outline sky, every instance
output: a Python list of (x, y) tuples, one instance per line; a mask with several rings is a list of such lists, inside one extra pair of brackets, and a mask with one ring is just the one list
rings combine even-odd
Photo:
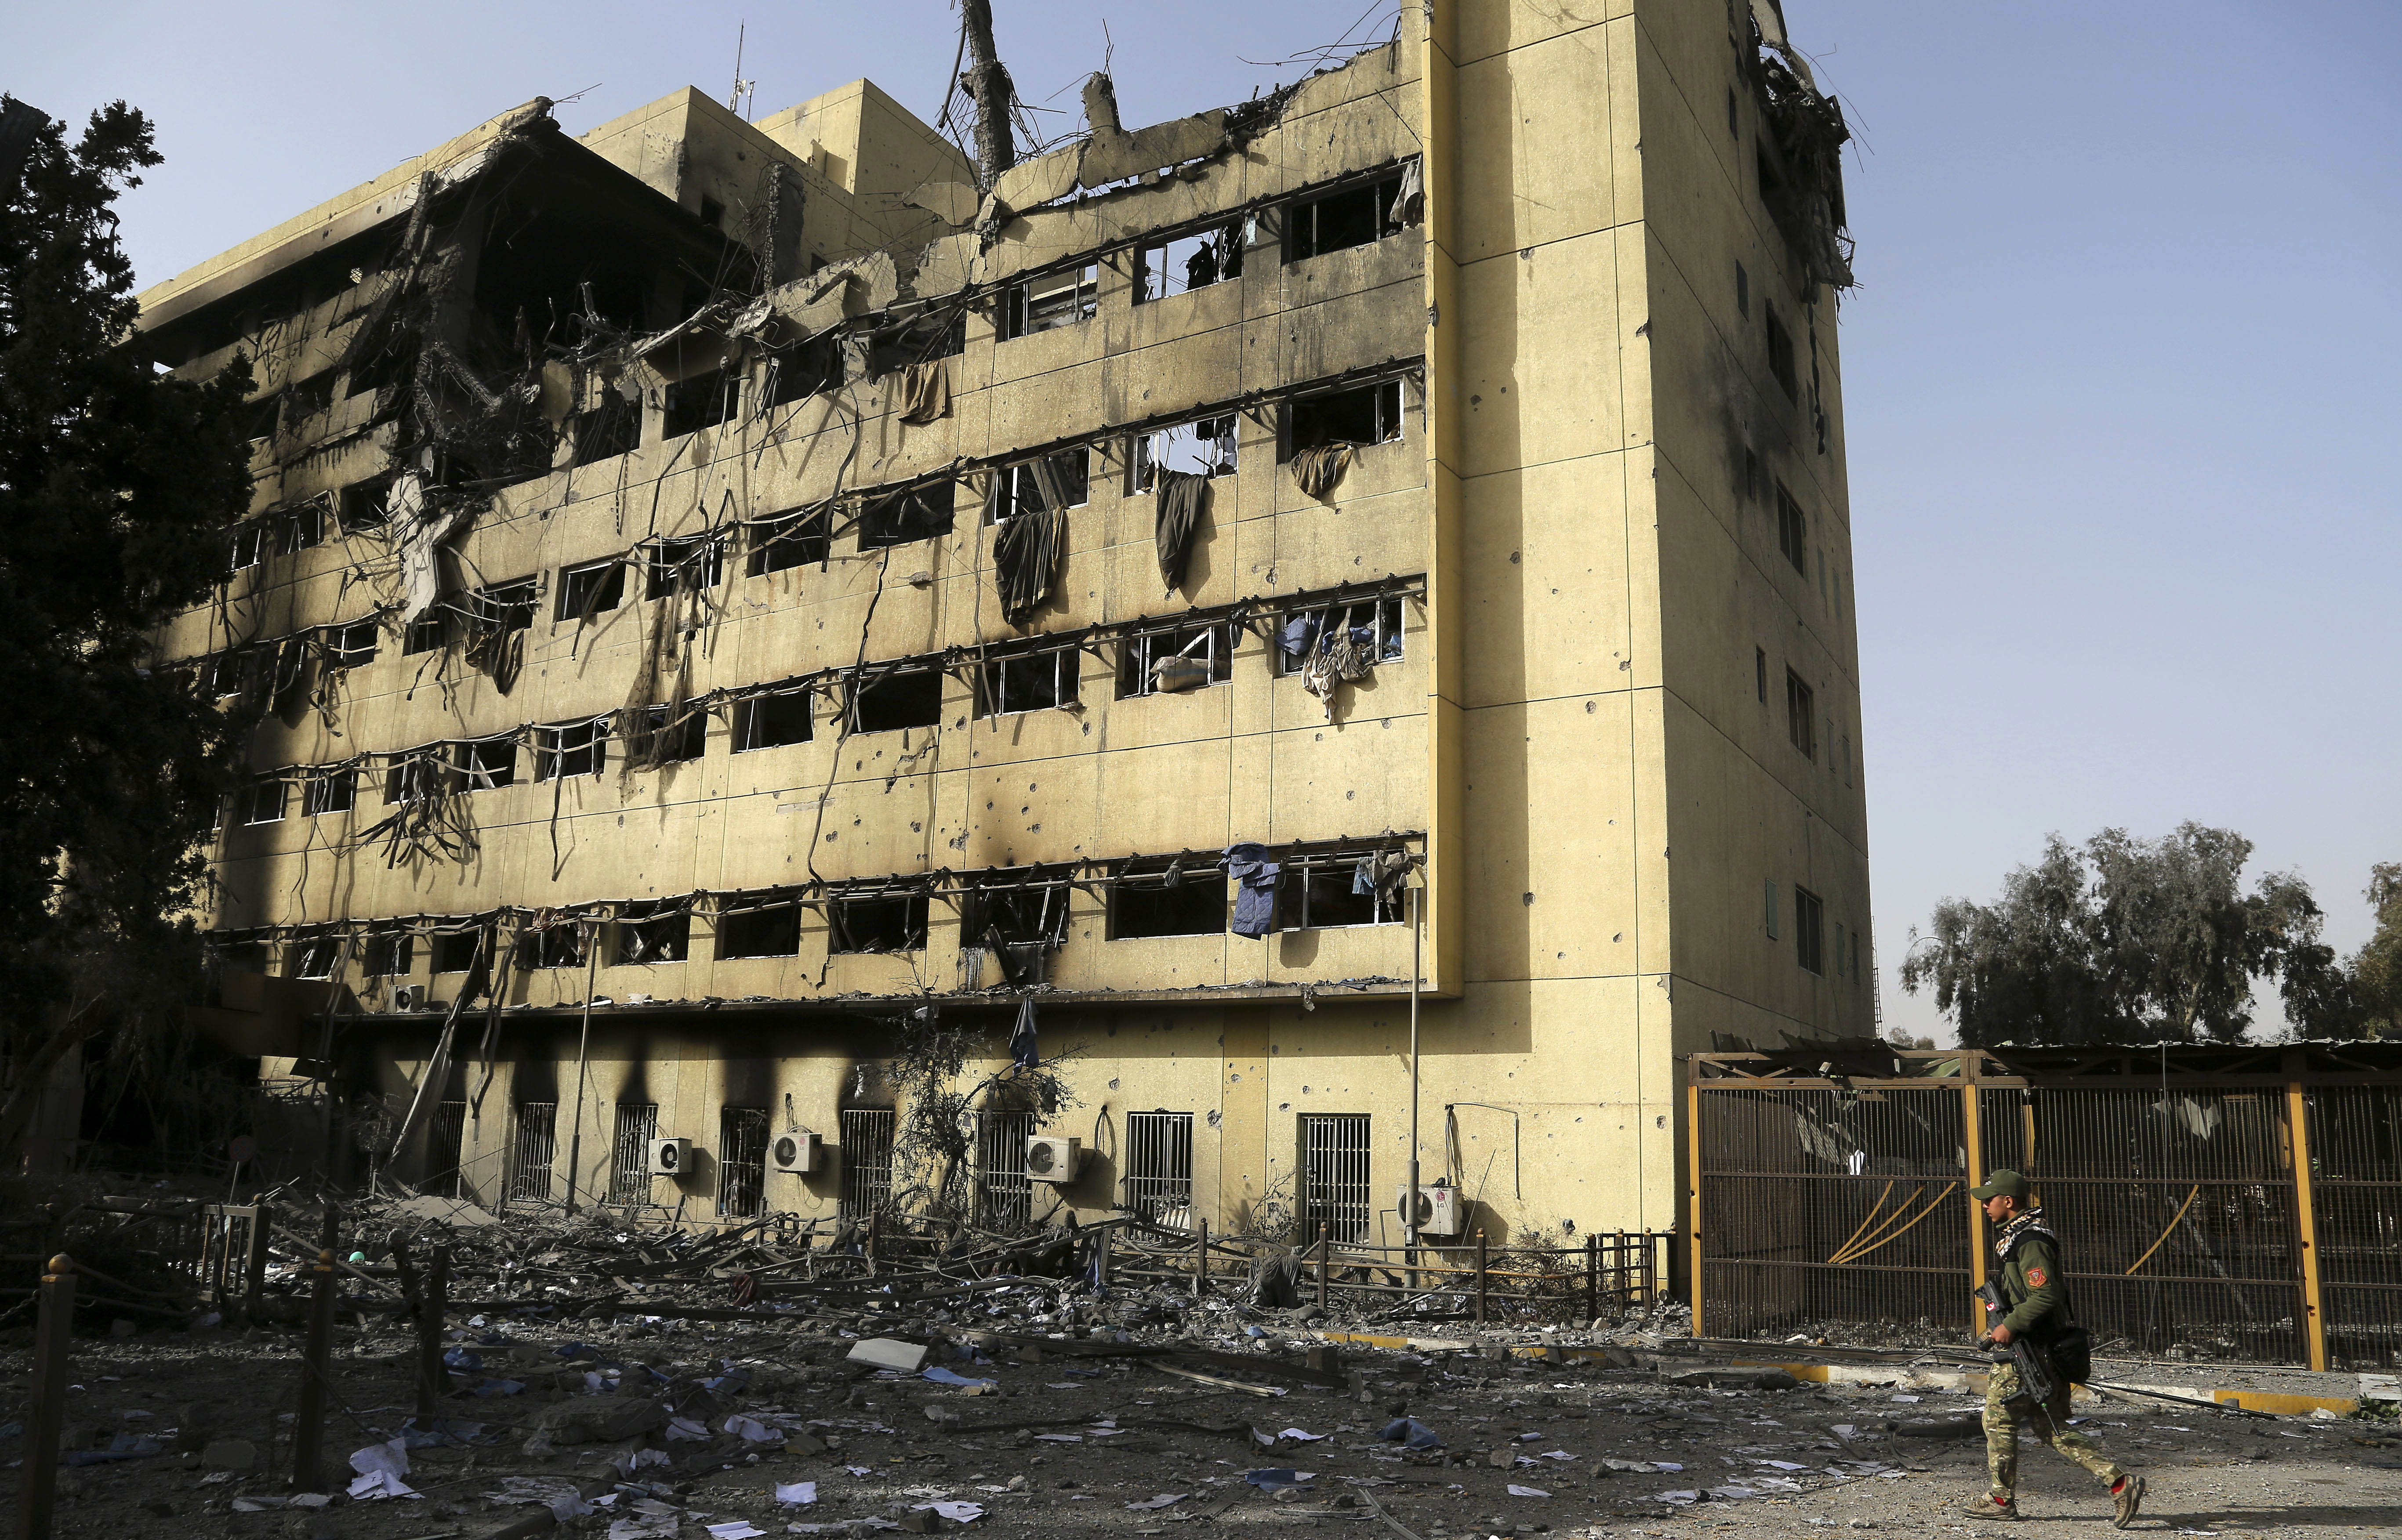
[[(2257, 843), (2253, 871), (2298, 870), (2328, 911), (2328, 939), (2348, 952), (2371, 929), (2362, 893), (2372, 860), (2402, 860), (2402, 704), (2393, 642), (2402, 563), (2395, 359), (2402, 357), (2402, 101), (2384, 61), (2393, 12), (2362, 0), (2038, 0), (1975, 7), (1912, 0), (1787, 0), (1789, 28), (1859, 132), (1846, 182), (1860, 286), (1841, 309), (1876, 942), (1885, 1026), (1950, 1039), (1929, 998), (1904, 995), (1895, 976), (1912, 930), (1945, 896), (1985, 899), (2055, 831), (2075, 841), (2106, 826), (2158, 835), (2188, 819), (2236, 829)], [(0, 88), (71, 121), (120, 96), (153, 117), (167, 161), (119, 206), (142, 281), (159, 281), (507, 108), (545, 94), (574, 133), (689, 83), (725, 99), (736, 76), (738, 28), (757, 117), (864, 75), (930, 120), (939, 110), (959, 35), (948, 2), (596, 4), (117, 4), (9, 7), (0, 17)], [(1107, 62), (1130, 126), (1231, 103), (1307, 72), (1321, 47), (1389, 35), (1397, 0), (1222, 0), (1207, 7), (994, 0), (1001, 52), (1048, 132), (1074, 130), (1077, 84)]]

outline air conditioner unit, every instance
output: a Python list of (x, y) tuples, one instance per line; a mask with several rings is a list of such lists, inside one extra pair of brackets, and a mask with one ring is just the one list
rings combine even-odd
[(770, 1148), (774, 1168), (779, 1171), (805, 1175), (819, 1171), (823, 1162), (821, 1135), (814, 1132), (799, 1131), (776, 1137)]
[(1081, 1163), (1082, 1150), (1079, 1138), (1039, 1136), (1028, 1138), (1026, 1154), (1027, 1175), (1031, 1180), (1060, 1184), (1073, 1182)]
[(690, 1168), (691, 1144), (689, 1139), (681, 1137), (668, 1138), (654, 1137), (650, 1142), (650, 1170), (653, 1175), (681, 1178)]
[[(1418, 1231), (1422, 1236), (1457, 1236), (1464, 1231), (1468, 1203), (1458, 1189), (1443, 1186), (1422, 1186), (1417, 1189), (1415, 1216)], [(1410, 1189), (1397, 1189), (1396, 1209), (1405, 1228), (1410, 1221), (1412, 1203)]]
[(421, 1008), (424, 997), (423, 987), (416, 985), (395, 985), (390, 989), (388, 1010), (398, 1012), (413, 1011)]

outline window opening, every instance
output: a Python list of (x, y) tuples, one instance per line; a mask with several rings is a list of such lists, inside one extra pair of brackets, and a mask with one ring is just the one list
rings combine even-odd
[(1005, 293), (1002, 314), (1002, 341), (1070, 326), (1097, 315), (1097, 264), (1089, 264), (1035, 277), (1011, 286)]
[(1089, 501), (1089, 449), (1082, 446), (1044, 457), (1039, 461), (1026, 461), (1000, 470), (1000, 488), (989, 508), (994, 522), (1001, 522), (1022, 514), (1046, 512), (1054, 506), (1042, 487), (1045, 468), (1060, 509), (1085, 506)]
[(1788, 737), (1793, 746), (1813, 762), (1815, 758), (1815, 693), (1798, 675), (1788, 668), (1787, 678), (1787, 697), (1788, 712)]
[(435, 974), (462, 974), (472, 970), (484, 943), (489, 927), (478, 926), (459, 929), (437, 931), (431, 940), (431, 971)]
[(821, 564), (827, 559), (830, 548), (829, 521), (825, 509), (793, 512), (750, 526), (746, 575), (757, 576), (809, 564)]
[(282, 821), (285, 816), (287, 783), (278, 776), (256, 778), (237, 791), (234, 822), (242, 825), (257, 825)]
[(721, 1217), (753, 1217), (764, 1212), (769, 1124), (767, 1108), (726, 1106), (721, 1107), (720, 1132), (716, 1159), (718, 1170), (717, 1212)]
[(442, 649), (446, 640), (446, 628), (443, 610), (437, 607), (406, 625), (403, 634), (402, 655), (416, 655)]
[(295, 941), (291, 955), (291, 977), (306, 980), (328, 980), (332, 978), (341, 950), (339, 939), (335, 935), (320, 933)]
[(1151, 1221), (1178, 1229), (1191, 1229), (1193, 1114), (1159, 1110), (1126, 1114), (1125, 1199), (1128, 1210)]
[(787, 351), (770, 357), (763, 381), (764, 400), (768, 406), (789, 405), (832, 388), (840, 382), (840, 351), (829, 338), (818, 338)]
[(1227, 927), (1226, 878), (1213, 857), (1200, 857), (1189, 864), (1181, 858), (1166, 859), (1138, 858), (1120, 864), (1109, 892), (1107, 937), (1111, 940), (1176, 936), (1223, 934)]
[(1789, 399), (1798, 403), (1798, 378), (1793, 343), (1773, 303), (1762, 302), (1771, 373)]
[(1045, 952), (1063, 944), (1068, 920), (1070, 866), (1049, 865), (1020, 868), (987, 874), (959, 897), (959, 942), (962, 947), (982, 947), (998, 955), (1005, 978), (1013, 986), (1023, 987), (1043, 982)]
[(623, 904), (614, 924), (615, 966), (642, 966), (686, 961), (689, 946), (690, 913), (683, 905), (671, 900)]
[(1367, 1240), (1375, 1205), (1370, 1187), (1370, 1119), (1368, 1115), (1305, 1114), (1301, 1117), (1303, 1151), (1303, 1243), (1311, 1244), (1323, 1235), (1340, 1244)]
[(721, 958), (787, 956), (798, 955), (801, 910), (788, 889), (769, 893), (741, 896), (732, 901), (739, 907), (732, 912), (721, 911), (717, 923), (717, 956)]
[(1338, 606), (1286, 612), (1277, 633), (1277, 645), (1272, 649), (1276, 674), (1279, 677), (1297, 677), (1306, 668), (1311, 648), (1317, 644), (1329, 626), (1349, 625), (1353, 643), (1369, 649), (1368, 656), (1378, 664), (1398, 661), (1403, 656), (1404, 620), (1402, 599), (1399, 595)]
[(1399, 172), (1375, 181), (1345, 188), (1291, 205), (1287, 221), (1287, 261), (1296, 261), (1341, 249), (1371, 243), (1404, 227), (1398, 204), (1402, 195), (1402, 177)]
[(262, 565), (267, 556), (269, 539), (269, 525), (264, 521), (256, 521), (237, 528), (232, 533), (228, 561), (228, 572), (236, 572)]
[(303, 789), (303, 816), (313, 817), (353, 810), (355, 801), (356, 771), (351, 767), (324, 772), (305, 781)]
[(924, 314), (870, 334), (868, 373), (877, 378), (923, 363), (959, 355), (964, 350), (964, 313), (955, 309)]
[(1797, 886), (1795, 889), (1795, 923), (1798, 964), (1803, 969), (1815, 974), (1823, 973), (1822, 939), (1822, 903), (1817, 896)]
[(1243, 252), (1238, 223), (1159, 240), (1136, 248), (1132, 302), (1139, 304), (1217, 284), (1241, 275)]
[(738, 753), (809, 742), (813, 736), (813, 709), (810, 691), (807, 686), (789, 690), (761, 694), (736, 702), (733, 708), (732, 750)]
[(563, 570), (559, 572), (556, 621), (587, 621), (598, 614), (615, 610), (623, 600), (626, 576), (625, 566), (619, 557), (611, 558)]
[(1781, 482), (1777, 486), (1778, 523), (1780, 550), (1794, 569), (1806, 576), (1806, 515)]
[(700, 759), (705, 751), (708, 716), (698, 706), (688, 703), (682, 708), (680, 718), (670, 725), (670, 708), (664, 705), (637, 708), (632, 717), (637, 736), (628, 745), (628, 754), (638, 765), (655, 766)]
[(457, 778), (456, 790), (464, 792), (499, 789), (513, 784), (517, 759), (517, 744), (511, 736), (475, 740), (453, 740), (449, 746)]
[(986, 717), (1029, 712), (1069, 706), (1077, 702), (1081, 653), (1074, 648), (1054, 647), (1042, 652), (992, 658), (978, 670), (977, 715)]
[(277, 555), (293, 555), (322, 543), (324, 539), (324, 511), (321, 504), (313, 501), (289, 510), (275, 521)]
[(517, 1136), (513, 1151), (507, 1197), (510, 1202), (543, 1203), (550, 1200), (556, 1143), (556, 1103), (520, 1102), (517, 1108)]
[(324, 629), (324, 667), (330, 670), (345, 670), (370, 664), (377, 654), (380, 629), (375, 620), (366, 620), (344, 625), (329, 626)]
[(1748, 273), (1744, 265), (1739, 262), (1735, 264), (1735, 289), (1738, 316), (1747, 319), (1750, 313), (1750, 301)]
[(874, 499), (863, 507), (859, 520), (859, 544), (863, 551), (931, 539), (952, 531), (954, 517), (953, 484), (947, 480), (909, 488)]
[(389, 978), (406, 975), (411, 970), (414, 958), (414, 937), (408, 930), (395, 928), (379, 928), (368, 931), (362, 951), (362, 970), (368, 977)]
[(649, 1203), (653, 1189), (653, 1177), (649, 1168), (651, 1147), (657, 1126), (657, 1105), (620, 1103), (615, 1104), (615, 1124), (608, 1203), (614, 1205), (631, 1206)]
[(976, 1209), (980, 1227), (1011, 1234), (1027, 1227), (1031, 1221), (1032, 1186), (1026, 1165), (1027, 1146), (1035, 1130), (1035, 1117), (1028, 1112), (991, 1111), (977, 1113)]
[(852, 674), (848, 705), (851, 733), (865, 734), (938, 725), (941, 720), (944, 673), (938, 667), (894, 668), (870, 679), (864, 670)]
[(420, 1186), (424, 1192), (458, 1200), (469, 1196), (462, 1172), (466, 1105), (463, 1100), (437, 1102), (429, 1124), (425, 1162), (426, 1179)]
[(534, 780), (550, 781), (568, 777), (600, 775), (606, 765), (610, 719), (604, 716), (582, 722), (539, 726), (534, 731), (535, 764)]
[(835, 954), (870, 954), (917, 952), (926, 945), (928, 898), (921, 893), (874, 897), (836, 897), (828, 903), (829, 952)]
[(1136, 437), (1135, 488), (1139, 493), (1153, 490), (1156, 483), (1156, 473), (1163, 469), (1207, 476), (1232, 475), (1237, 469), (1236, 417), (1229, 414), (1163, 428)]
[(531, 627), (537, 601), (536, 582), (531, 577), (487, 586), (469, 595), (468, 609), (487, 631), (501, 633), (522, 631)]
[(1768, 671), (1766, 655), (1763, 648), (1755, 648), (1755, 660), (1756, 689), (1759, 702), (1764, 705), (1768, 703)]
[(519, 934), (518, 949), (518, 966), (534, 969), (573, 969), (585, 967), (587, 942), (585, 925), (575, 916), (566, 916), (545, 926), (529, 928)]
[(673, 438), (719, 424), (739, 415), (741, 377), (737, 370), (718, 370), (669, 384), (664, 392), (662, 437)]
[(1318, 929), (1397, 924), (1401, 920), (1402, 890), (1398, 885), (1380, 894), (1370, 880), (1367, 892), (1356, 892), (1362, 852), (1344, 854), (1292, 857), (1283, 861), (1277, 892), (1275, 923), (1277, 929)]
[(570, 419), (574, 447), (571, 466), (578, 469), (637, 449), (641, 442), (642, 412), (639, 405), (610, 392), (600, 405)]
[(892, 1191), (892, 1153), (896, 1118), (892, 1109), (846, 1108), (839, 1112), (841, 1142), (841, 1189), (839, 1205), (842, 1217), (862, 1219), (889, 1206)]
[(1197, 624), (1128, 637), (1120, 645), (1118, 698), (1130, 698), (1201, 688), (1229, 682), (1236, 639), (1233, 622)]
[(1397, 378), (1347, 390), (1296, 397), (1286, 404), (1288, 459), (1292, 452), (1332, 444), (1370, 445), (1397, 441), (1403, 437), (1401, 383)]
[(385, 502), (392, 484), (389, 477), (380, 476), (343, 487), (338, 496), (338, 519), (343, 533), (384, 528), (389, 520)]
[(724, 575), (725, 543), (722, 538), (712, 535), (657, 540), (644, 547), (648, 598), (658, 598), (673, 593), (680, 575), (687, 588), (709, 588), (716, 586)]

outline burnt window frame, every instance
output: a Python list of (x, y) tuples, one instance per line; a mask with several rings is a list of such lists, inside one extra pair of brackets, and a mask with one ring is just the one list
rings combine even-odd
[(840, 385), (843, 370), (841, 351), (828, 336), (769, 354), (760, 373), (759, 398), (763, 410), (803, 401)]
[(380, 651), (380, 626), (379, 620), (371, 619), (325, 626), (321, 631), (324, 667), (328, 672), (342, 671), (365, 667), (373, 662)]
[[(948, 674), (937, 659), (876, 668), (852, 670), (846, 676), (842, 709), (848, 736), (866, 736), (871, 734), (941, 727), (946, 708), (941, 688)], [(934, 681), (935, 704), (932, 719), (870, 727), (863, 723), (861, 708), (865, 696), (890, 684), (897, 677), (929, 675)]]
[(369, 927), (363, 936), (360, 954), (362, 977), (390, 979), (404, 977), (413, 970), (415, 933), (404, 926)]
[[(930, 896), (926, 891), (896, 892), (879, 887), (866, 891), (848, 893), (838, 890), (829, 895), (825, 905), (828, 956), (904, 956), (925, 951), (929, 941)], [(880, 913), (894, 908), (900, 912), (902, 945), (860, 945), (853, 932), (866, 921), (854, 912), (869, 908)]]
[(687, 961), (690, 953), (691, 910), (682, 901), (663, 900), (621, 904), (611, 922), (606, 966), (648, 967)]
[[(1004, 342), (1070, 328), (1097, 319), (1100, 263), (1097, 258), (1026, 276), (1011, 282), (1003, 292), (998, 341)], [(1046, 284), (1044, 317), (1038, 324), (1035, 288)], [(1069, 296), (1063, 304), (1056, 296), (1063, 293)]]
[(997, 526), (1028, 513), (1043, 511), (1034, 468), (1039, 461), (1051, 461), (1066, 493), (1070, 478), (1062, 474), (1064, 461), (1074, 461), (1073, 495), (1063, 505), (1064, 510), (1089, 506), (1092, 488), (1092, 447), (1077, 446), (1001, 467), (995, 473), (999, 484), (986, 509), (987, 523)]
[(336, 519), (340, 531), (345, 534), (366, 529), (385, 528), (389, 521), (387, 501), (394, 478), (387, 473), (343, 486), (336, 495)]
[(293, 556), (324, 543), (325, 511), (319, 501), (312, 499), (283, 511), (270, 521), (274, 536), (274, 554), (279, 557)]
[[(1125, 859), (1113, 871), (1105, 909), (1104, 938), (1109, 941), (1166, 939), (1183, 936), (1222, 936), (1227, 933), (1231, 921), (1231, 892), (1222, 859), (1207, 854), (1187, 864), (1182, 858), (1135, 857)], [(1214, 883), (1218, 918), (1214, 928), (1167, 929), (1129, 928), (1129, 909), (1143, 907), (1163, 910), (1172, 907), (1165, 899), (1153, 905), (1144, 901), (1144, 895), (1203, 889)], [(1172, 890), (1166, 880), (1171, 869), (1176, 869), (1180, 879)]]
[(1783, 323), (1774, 303), (1763, 298), (1762, 304), (1768, 367), (1770, 372), (1790, 402), (1799, 405), (1799, 392), (1797, 360), (1791, 335)]
[(947, 479), (905, 487), (871, 496), (862, 502), (855, 521), (858, 550), (865, 552), (936, 539), (954, 532), (957, 521), (957, 483)]
[(353, 765), (322, 771), (302, 783), (301, 818), (312, 818), (352, 811), (355, 807), (357, 790), (357, 771)]
[(401, 656), (414, 656), (441, 651), (448, 643), (448, 626), (444, 607), (436, 605), (416, 619), (406, 623), (402, 629)]
[[(734, 701), (729, 730), (729, 753), (761, 752), (815, 741), (816, 686), (805, 683), (783, 689), (759, 690)], [(762, 741), (761, 722), (766, 714), (765, 702), (791, 703), (788, 708), (796, 709), (802, 729), (798, 736)]]
[(486, 922), (461, 928), (446, 928), (435, 929), (430, 938), (428, 963), (429, 977), (467, 974), (475, 969), (480, 948), (488, 946), (492, 926)]
[[(1240, 220), (1218, 222), (1148, 238), (1125, 248), (1133, 305), (1148, 304), (1221, 285), (1242, 277), (1245, 250)], [(1169, 258), (1168, 254), (1188, 242), (1208, 241), (1218, 249), (1216, 275), (1208, 284), (1195, 285), (1189, 282), (1192, 267), (1189, 254), (1180, 265)], [(1157, 294), (1150, 292), (1154, 274), (1160, 278)], [(1153, 265), (1153, 253), (1159, 254), (1161, 261)]]
[(1808, 535), (1808, 515), (1780, 479), (1775, 488), (1780, 551), (1795, 571), (1807, 578)]
[[(1335, 389), (1312, 391), (1287, 397), (1280, 406), (1278, 442), (1279, 462), (1288, 462), (1302, 449), (1333, 445), (1349, 445), (1357, 449), (1406, 441), (1409, 408), (1401, 376), (1397, 375)], [(1304, 443), (1302, 414), (1311, 405), (1366, 395), (1373, 438), (1322, 436)]]
[[(1401, 189), (1404, 174), (1399, 167), (1374, 176), (1355, 180), (1289, 201), (1284, 208), (1283, 259), (1288, 265), (1344, 250), (1372, 245), (1409, 228), (1407, 222), (1395, 217), (1394, 204)], [(1368, 213), (1364, 227), (1373, 233), (1344, 239), (1345, 225), (1338, 225), (1332, 242), (1325, 232), (1328, 210), (1339, 206), (1347, 215), (1349, 204), (1361, 198), (1367, 200)]]
[(515, 966), (524, 969), (580, 969), (586, 967), (591, 940), (584, 916), (571, 915), (541, 928), (529, 927), (518, 933)]
[(273, 520), (260, 517), (237, 525), (230, 533), (227, 571), (228, 576), (264, 566), (273, 544)]
[(991, 870), (973, 875), (957, 892), (960, 946), (992, 946), (987, 937), (995, 938), (1002, 946), (1033, 945), (1055, 948), (1065, 943), (1070, 921), (1070, 897), (1074, 868), (1071, 862)]
[[(719, 909), (711, 915), (715, 957), (721, 960), (795, 957), (799, 955), (802, 928), (802, 908), (798, 888), (779, 888), (756, 894), (727, 895), (734, 902)], [(731, 950), (738, 945), (754, 948), (751, 950)]]
[(630, 708), (633, 714), (642, 718), (639, 728), (650, 741), (649, 759), (654, 765), (692, 763), (704, 757), (706, 748), (708, 713), (695, 704), (685, 704), (682, 720), (670, 727), (669, 722), (670, 706), (662, 704)]
[(1327, 616), (1341, 611), (1371, 610), (1374, 639), (1374, 664), (1378, 667), (1401, 661), (1406, 655), (1407, 617), (1402, 595), (1393, 594), (1343, 602), (1304, 606), (1279, 612), (1270, 650), (1273, 678), (1297, 678), (1307, 667), (1308, 653), (1295, 658), (1288, 653), (1282, 642), (1283, 626), (1293, 618), (1308, 615), (1319, 616), (1319, 629), (1313, 633), (1312, 646), (1322, 637)]
[(665, 598), (674, 591), (678, 572), (697, 564), (701, 576), (697, 588), (715, 588), (725, 578), (727, 540), (722, 532), (709, 532), (696, 535), (656, 538), (641, 545), (646, 599)]
[(341, 933), (330, 930), (314, 930), (290, 937), (284, 946), (286, 977), (297, 980), (331, 981), (340, 964), (343, 951)]
[[(1402, 887), (1360, 896), (1350, 891), (1359, 862), (1378, 853), (1364, 849), (1286, 854), (1282, 857), (1275, 892), (1271, 928), (1277, 931), (1376, 928), (1404, 923), (1405, 904)], [(1332, 919), (1313, 917), (1313, 909), (1325, 904), (1324, 913), (1348, 913), (1364, 902), (1369, 919)]]
[[(1190, 695), (1232, 682), (1232, 659), (1240, 643), (1237, 626), (1228, 616), (1167, 626), (1147, 627), (1122, 637), (1116, 670), (1116, 699), (1126, 700), (1160, 695)], [(1190, 655), (1183, 650), (1205, 635), (1210, 636), (1208, 680), (1186, 690), (1166, 691), (1159, 689), (1153, 669), (1166, 657)]]
[(553, 624), (587, 623), (620, 608), (625, 601), (627, 562), (620, 557), (613, 557), (558, 569)]
[(744, 371), (737, 367), (725, 366), (700, 372), (665, 385), (661, 399), (661, 440), (678, 439), (739, 419)]
[(539, 584), (535, 576), (529, 576), (483, 585), (466, 594), (470, 611), (481, 624), (499, 634), (531, 629), (539, 603)]
[[(973, 669), (973, 715), (980, 720), (1080, 707), (1082, 652), (1077, 646), (1054, 644), (990, 652)], [(1017, 705), (1009, 703), (1020, 694), (1042, 694), (1038, 675), (1048, 668), (1051, 698), (1038, 704)]]
[(1816, 763), (1816, 719), (1814, 690), (1792, 667), (1787, 669), (1787, 694), (1788, 741), (1811, 762)]
[[(1196, 442), (1221, 446), (1221, 458), (1201, 457), (1204, 468), (1193, 473), (1213, 479), (1238, 474), (1240, 456), (1240, 414), (1232, 410), (1203, 414), (1134, 433), (1129, 470), (1132, 490), (1135, 495), (1152, 494), (1156, 489), (1158, 471), (1179, 468), (1163, 464), (1153, 447), (1154, 443), (1182, 430), (1192, 429)], [(1226, 427), (1222, 434), (1205, 437), (1198, 430), (1209, 425), (1222, 423)]]
[(823, 506), (793, 510), (746, 524), (745, 576), (757, 577), (808, 565), (822, 565), (830, 558), (832, 533), (831, 511)]
[(486, 737), (446, 740), (444, 757), (448, 761), (452, 794), (467, 794), (504, 789), (516, 784), (518, 745), (514, 734)]
[(533, 729), (534, 770), (532, 779), (538, 784), (587, 775), (597, 777), (605, 772), (613, 718), (607, 713), (585, 720), (538, 724)]
[(580, 469), (637, 450), (642, 447), (643, 412), (640, 405), (610, 391), (599, 404), (568, 419), (572, 444), (569, 469)]
[(286, 821), (289, 815), (289, 786), (287, 777), (282, 773), (255, 776), (237, 788), (230, 814), (231, 825), (242, 828), (259, 827)]

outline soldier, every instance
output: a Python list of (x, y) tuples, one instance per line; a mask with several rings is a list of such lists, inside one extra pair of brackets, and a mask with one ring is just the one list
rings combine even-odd
[[(2058, 1452), (2108, 1483), (2113, 1500), (2115, 1527), (2127, 1528), (2135, 1516), (2146, 1490), (2143, 1477), (2124, 1474), (2084, 1435), (2068, 1427), (2070, 1387), (2064, 1376), (2048, 1397), (2039, 1401), (2027, 1392), (2015, 1363), (2002, 1361), (1990, 1373), (1984, 1419), (1991, 1490), (1964, 1509), (1970, 1518), (2016, 1520), (2021, 1516), (2014, 1500), (2019, 1431), (2029, 1426)], [(2029, 1182), (2016, 1171), (1998, 1170), (1971, 1192), (1997, 1231), (1998, 1284), (2007, 1310), (1980, 1342), (2004, 1348), (2019, 1338), (2039, 1350), (2069, 1322), (2069, 1308), (2059, 1263), (2057, 1239), (2045, 1225), (2040, 1208), (2030, 1206)]]

